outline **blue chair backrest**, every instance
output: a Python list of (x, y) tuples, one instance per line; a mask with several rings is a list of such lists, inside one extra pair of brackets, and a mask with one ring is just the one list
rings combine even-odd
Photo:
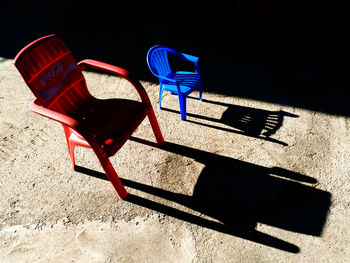
[(177, 52), (172, 49), (166, 46), (160, 45), (158, 45), (153, 47), (148, 51), (147, 58), (147, 62), (150, 69), (153, 74), (158, 77), (159, 76), (165, 76), (172, 72), (172, 71), (169, 65), (168, 54), (168, 50), (172, 53)]

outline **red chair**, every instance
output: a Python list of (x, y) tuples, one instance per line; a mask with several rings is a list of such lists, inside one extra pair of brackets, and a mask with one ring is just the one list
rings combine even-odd
[[(141, 83), (127, 71), (115, 66), (89, 59), (76, 63), (70, 52), (60, 38), (54, 35), (50, 35), (38, 39), (26, 46), (17, 54), (14, 64), (21, 74), (25, 82), (37, 98), (29, 105), (32, 111), (61, 123), (65, 132), (70, 156), (75, 171), (74, 146), (80, 146), (92, 148), (99, 160), (108, 178), (122, 199), (126, 198), (127, 192), (110, 162), (109, 158), (117, 152), (146, 117), (147, 115), (150, 122), (158, 144), (162, 144), (164, 140), (148, 96)], [(134, 86), (141, 98), (141, 102), (123, 99), (113, 99), (101, 100), (93, 97), (88, 91), (82, 71), (87, 67), (99, 70), (125, 78)]]

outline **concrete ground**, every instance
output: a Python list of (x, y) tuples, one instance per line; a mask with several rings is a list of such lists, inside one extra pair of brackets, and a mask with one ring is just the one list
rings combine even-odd
[[(350, 192), (350, 120), (346, 116), (329, 114), (302, 108), (204, 91), (202, 103), (198, 99), (198, 93), (193, 93), (188, 100), (188, 120), (180, 121), (177, 96), (164, 94), (162, 102), (165, 110), (158, 110), (158, 85), (152, 82), (141, 81), (149, 95), (166, 142), (162, 147), (157, 146), (148, 121), (144, 121), (133, 136), (111, 160), (130, 194), (128, 201), (120, 200), (112, 186), (106, 179), (96, 157), (90, 149), (76, 148), (77, 173), (72, 170), (63, 131), (59, 124), (30, 112), (28, 105), (33, 96), (14, 67), (13, 60), (2, 58), (0, 65), (0, 262), (342, 262), (350, 262), (349, 210)], [(91, 93), (98, 98), (120, 97), (137, 99), (137, 94), (124, 79), (86, 71), (85, 75)]]

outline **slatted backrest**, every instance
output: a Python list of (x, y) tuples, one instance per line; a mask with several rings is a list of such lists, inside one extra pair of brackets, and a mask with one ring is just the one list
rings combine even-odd
[(86, 83), (83, 75), (76, 63), (70, 52), (61, 39), (54, 35), (51, 35), (37, 39), (22, 49), (15, 58), (14, 64), (21, 74), (24, 80), (42, 106), (55, 110), (62, 113), (69, 113), (80, 107), (85, 101), (91, 97), (86, 87)]
[(160, 46), (155, 46), (153, 47), (148, 51), (147, 58), (148, 65), (152, 73), (157, 76), (165, 76), (172, 72), (169, 65), (168, 54), (169, 48), (165, 46), (162, 46), (158, 45)]

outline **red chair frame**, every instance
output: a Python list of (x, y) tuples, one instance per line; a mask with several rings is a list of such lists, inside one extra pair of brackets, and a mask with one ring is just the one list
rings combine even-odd
[[(89, 147), (94, 151), (108, 178), (121, 198), (125, 199), (128, 194), (111, 163), (109, 158), (115, 154), (129, 138), (146, 116), (149, 120), (158, 144), (162, 144), (164, 140), (149, 98), (145, 90), (139, 81), (127, 71), (119, 67), (90, 59), (84, 60), (76, 64), (68, 49), (56, 35), (50, 35), (35, 40), (20, 51), (14, 59), (14, 63), (28, 86), (37, 98), (30, 103), (30, 109), (36, 113), (61, 123), (64, 130), (73, 167), (75, 171), (75, 163), (74, 150), (75, 146)], [(121, 77), (129, 81), (139, 94), (141, 102), (126, 100), (99, 100), (95, 98), (88, 92), (82, 72), (87, 68), (102, 71)], [(113, 128), (100, 127), (93, 122), (100, 116), (108, 119), (110, 112), (97, 112), (106, 106), (115, 104), (130, 107), (130, 113), (126, 110), (126, 118), (112, 120), (107, 124)], [(98, 115), (93, 118), (80, 113), (84, 107), (92, 111), (96, 110)], [(52, 89), (55, 94), (41, 96)], [(114, 124), (121, 127), (117, 133)], [(59, 60), (59, 66), (54, 67)], [(106, 128), (109, 132), (106, 136)], [(71, 101), (74, 96), (75, 102)], [(47, 70), (52, 67), (51, 72)]]

